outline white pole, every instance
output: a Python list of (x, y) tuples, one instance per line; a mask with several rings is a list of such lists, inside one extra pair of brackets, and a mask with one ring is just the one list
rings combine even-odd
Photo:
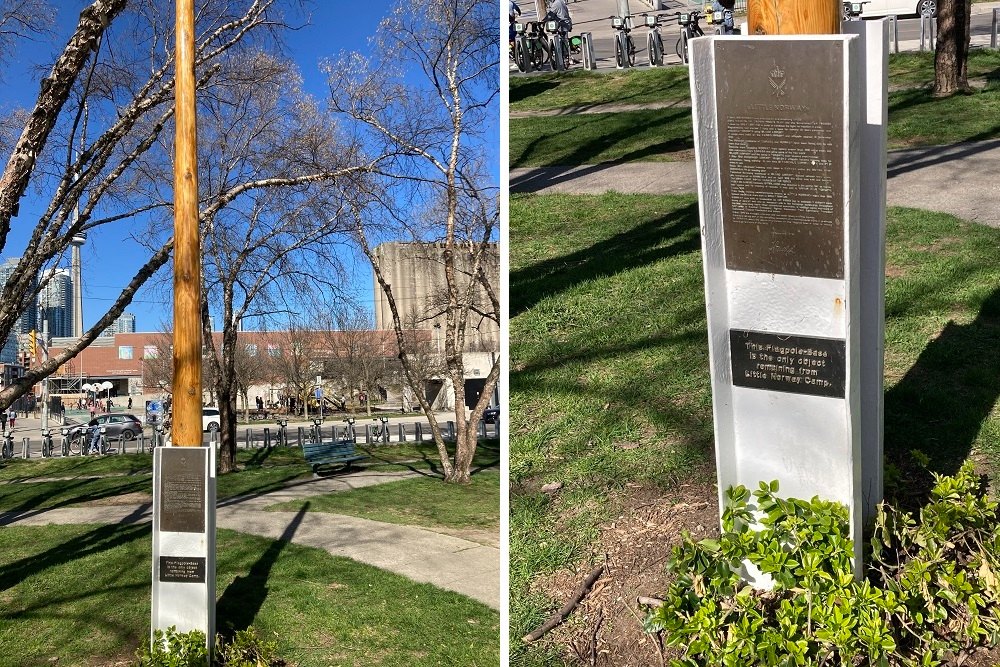
[[(43, 380), (41, 396), (42, 400), (41, 417), (41, 428), (44, 434), (48, 429), (48, 418), (49, 414), (48, 397), (48, 375)], [(48, 320), (44, 319), (42, 323), (42, 349), (43, 365), (48, 359), (48, 347), (49, 343), (48, 332)]]

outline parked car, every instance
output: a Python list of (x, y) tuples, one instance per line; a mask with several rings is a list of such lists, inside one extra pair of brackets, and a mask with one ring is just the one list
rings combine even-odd
[(218, 408), (210, 407), (203, 407), (203, 431), (210, 432), (217, 432), (220, 430), (221, 418), (220, 412)]
[(908, 16), (936, 16), (938, 4), (937, 0), (871, 0), (862, 5), (862, 18), (872, 18), (896, 15), (901, 17)]
[[(124, 438), (126, 440), (132, 440), (143, 431), (143, 425), (139, 418), (131, 414), (102, 414), (95, 417), (98, 427), (106, 427), (105, 436), (110, 439)], [(71, 441), (76, 441), (85, 435), (89, 427), (88, 422), (72, 426), (69, 430), (68, 437)]]
[(495, 406), (485, 410), (483, 414), (483, 421), (488, 424), (492, 424), (496, 423), (499, 418), (500, 412), (500, 406)]

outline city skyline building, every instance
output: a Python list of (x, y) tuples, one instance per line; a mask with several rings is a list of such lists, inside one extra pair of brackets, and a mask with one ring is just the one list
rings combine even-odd
[(41, 323), (47, 321), (48, 327), (48, 333), (50, 337), (68, 337), (73, 335), (73, 285), (70, 272), (64, 269), (54, 269), (47, 272), (37, 299), (38, 314), (36, 330), (42, 331)]
[(136, 333), (136, 319), (133, 313), (124, 312), (108, 327), (102, 332), (101, 336), (104, 337), (114, 336), (116, 334)]

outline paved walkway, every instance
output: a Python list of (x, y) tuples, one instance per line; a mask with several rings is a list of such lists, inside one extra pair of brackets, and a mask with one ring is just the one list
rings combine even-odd
[[(499, 609), (499, 548), (415, 527), (384, 523), (350, 516), (306, 511), (290, 540), (294, 543), (322, 549), (333, 555), (346, 557), (471, 597), (495, 609)], [(298, 512), (265, 512), (265, 508), (276, 503), (306, 499), (317, 495), (360, 488), (416, 476), (413, 472), (362, 471), (333, 478), (316, 479), (266, 494), (229, 499), (220, 502), (217, 511), (217, 527), (278, 539), (298, 517)], [(151, 505), (139, 505), (62, 508), (15, 513), (0, 513), (0, 525), (100, 524), (146, 522), (151, 520)]]
[[(1000, 228), (1000, 189), (993, 184), (990, 175), (1000, 173), (1000, 139), (951, 145), (889, 151), (888, 157), (887, 204), (944, 212), (966, 220)], [(515, 192), (597, 194), (610, 191), (645, 194), (672, 194), (693, 193), (698, 189), (693, 161), (673, 162), (643, 162), (563, 167), (512, 169), (510, 173), (510, 191)]]

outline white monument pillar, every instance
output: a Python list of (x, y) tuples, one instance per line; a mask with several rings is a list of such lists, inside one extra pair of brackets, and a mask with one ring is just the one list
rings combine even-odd
[[(877, 272), (875, 257), (882, 257), (882, 234), (872, 221), (878, 213), (863, 213), (862, 155), (876, 160), (878, 149), (862, 152), (863, 91), (862, 44), (857, 36), (835, 35), (769, 36), (693, 39), (691, 80), (698, 176), (720, 504), (728, 487), (741, 484), (754, 489), (760, 481), (780, 480), (780, 495), (807, 499), (816, 496), (848, 506), (857, 573), (860, 569), (864, 510), (881, 499), (881, 391), (868, 387), (881, 372), (882, 323), (876, 319), (876, 293), (883, 289), (885, 272)], [(862, 399), (876, 402), (871, 410), (862, 408)], [(878, 436), (862, 434), (877, 427)]]

